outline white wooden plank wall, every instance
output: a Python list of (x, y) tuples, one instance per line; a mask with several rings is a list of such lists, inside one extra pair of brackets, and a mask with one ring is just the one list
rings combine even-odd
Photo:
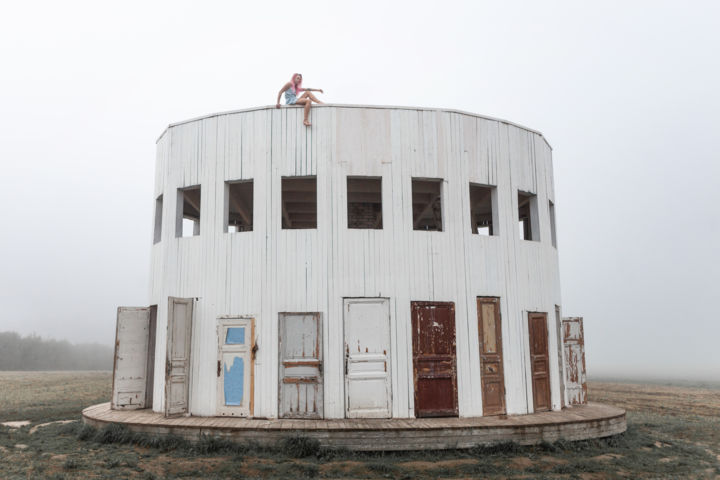
[[(324, 106), (312, 109), (312, 129), (303, 127), (301, 108), (268, 108), (208, 117), (170, 127), (157, 142), (155, 197), (164, 194), (162, 241), (152, 246), (150, 303), (158, 306), (155, 396), (154, 411), (162, 411), (168, 296), (197, 298), (193, 329), (190, 410), (195, 415), (216, 414), (216, 318), (222, 315), (255, 315), (258, 349), (255, 367), (255, 416), (276, 417), (278, 392), (278, 312), (322, 312), (326, 418), (343, 418), (343, 297), (389, 297), (391, 314), (392, 416), (413, 417), (412, 344), (410, 334), (410, 301), (455, 301), (460, 416), (482, 415), (476, 303), (476, 296), (500, 296), (508, 414), (532, 412), (527, 323), (527, 311), (547, 312), (553, 408), (560, 409), (560, 400), (554, 308), (561, 305), (557, 251), (550, 244), (548, 200), (554, 198), (550, 147), (540, 135), (508, 123), (456, 112), (405, 108), (344, 107)], [(316, 230), (281, 230), (281, 176), (317, 176), (318, 226)], [(346, 179), (348, 175), (382, 176), (383, 230), (347, 230)], [(412, 231), (411, 177), (442, 178), (443, 232)], [(224, 181), (241, 179), (254, 180), (254, 231), (223, 234)], [(470, 234), (469, 182), (497, 186), (499, 217), (498, 236), (488, 237)], [(175, 239), (176, 188), (201, 184), (201, 236)], [(517, 189), (537, 194), (541, 242), (519, 240), (517, 221)]]

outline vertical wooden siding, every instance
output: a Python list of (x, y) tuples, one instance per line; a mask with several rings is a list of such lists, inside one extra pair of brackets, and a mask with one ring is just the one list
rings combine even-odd
[[(410, 301), (454, 301), (456, 313), (459, 410), (462, 417), (482, 415), (476, 296), (500, 296), (508, 414), (527, 413), (531, 391), (526, 311), (554, 312), (554, 305), (561, 305), (557, 252), (550, 243), (547, 199), (554, 199), (550, 148), (539, 134), (502, 122), (454, 112), (421, 109), (326, 107), (312, 109), (313, 128), (302, 127), (300, 108), (265, 109), (214, 116), (170, 127), (157, 142), (155, 196), (164, 193), (162, 241), (152, 246), (150, 303), (158, 305), (156, 372), (165, 368), (158, 363), (165, 355), (168, 296), (197, 298), (193, 333), (190, 408), (194, 415), (215, 415), (216, 318), (222, 315), (254, 315), (258, 348), (255, 370), (255, 416), (277, 417), (278, 311), (322, 311), (325, 367), (325, 417), (344, 417), (342, 297), (390, 297), (393, 417), (413, 417), (412, 349), (410, 338)], [(280, 218), (280, 177), (317, 175), (318, 223), (317, 230), (282, 230)], [(382, 176), (383, 230), (347, 230), (346, 179), (348, 175)], [(443, 232), (412, 231), (411, 177), (442, 178)], [(224, 181), (254, 179), (254, 231), (230, 234), (223, 233)], [(497, 185), (499, 215), (498, 236), (470, 235), (469, 182)], [(202, 184), (201, 236), (175, 239), (175, 189)], [(541, 242), (519, 240), (517, 224), (517, 189), (538, 194)], [(556, 361), (551, 361), (552, 408), (561, 407)], [(155, 380), (155, 411), (163, 410), (162, 380)], [(555, 332), (551, 331), (549, 352), (557, 352)]]

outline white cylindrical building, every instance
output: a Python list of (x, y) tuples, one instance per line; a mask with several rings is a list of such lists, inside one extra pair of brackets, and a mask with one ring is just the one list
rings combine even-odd
[(154, 352), (154, 372), (148, 372), (149, 402), (156, 412), (279, 418), (348, 418), (521, 414), (563, 407), (560, 329), (560, 285), (554, 222), (554, 194), (551, 149), (541, 133), (504, 121), (458, 111), (400, 107), (324, 105), (312, 109), (312, 128), (302, 126), (302, 109), (267, 107), (217, 114), (171, 125), (157, 141), (154, 242), (152, 249), (150, 304), (155, 305), (150, 347)]

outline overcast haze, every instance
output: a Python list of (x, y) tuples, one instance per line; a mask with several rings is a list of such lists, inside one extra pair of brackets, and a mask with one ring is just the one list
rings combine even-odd
[(720, 378), (720, 316), (717, 308), (720, 284), (720, 2), (452, 2), (104, 2), (9, 2), (0, 7), (0, 281), (0, 328), (78, 342), (113, 343), (116, 306), (147, 305), (156, 140), (168, 123), (210, 113), (273, 104), (279, 89), (295, 71), (303, 72), (305, 86), (325, 89), (325, 102), (454, 108), (502, 118), (542, 131), (553, 147), (563, 314), (584, 316), (589, 374), (654, 374), (658, 376)]

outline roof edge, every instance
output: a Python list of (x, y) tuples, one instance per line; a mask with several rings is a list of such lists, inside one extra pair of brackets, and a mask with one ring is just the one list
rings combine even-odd
[[(341, 104), (327, 104), (313, 105), (313, 108), (325, 108), (329, 107), (344, 108), (386, 109), (403, 110), (428, 111), (439, 111), (439, 112), (460, 114), (492, 121), (502, 123), (522, 129), (540, 136), (551, 151), (552, 147), (541, 132), (511, 121), (491, 116), (478, 114), (456, 109), (403, 106), (379, 105)], [(195, 117), (186, 120), (170, 123), (160, 135), (157, 139), (156, 143), (160, 141), (170, 128), (197, 121), (215, 117), (240, 113), (244, 113), (268, 109), (275, 109), (277, 106), (269, 105), (264, 106), (224, 111)], [(300, 106), (294, 107), (283, 106), (280, 108), (300, 108)]]

